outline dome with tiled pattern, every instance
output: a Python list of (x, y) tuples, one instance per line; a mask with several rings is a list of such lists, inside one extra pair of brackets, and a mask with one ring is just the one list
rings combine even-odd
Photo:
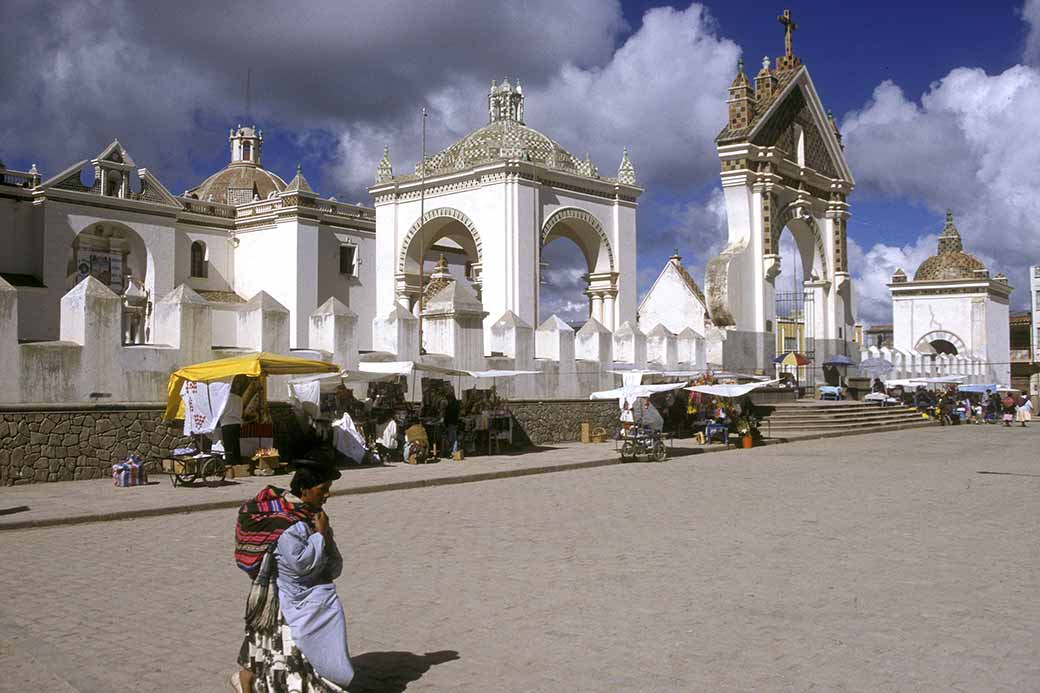
[(985, 264), (974, 256), (964, 252), (961, 237), (953, 221), (952, 212), (947, 211), (945, 228), (939, 238), (937, 254), (926, 259), (918, 268), (914, 276), (914, 281), (944, 281), (976, 278), (975, 271), (980, 270), (987, 271)]

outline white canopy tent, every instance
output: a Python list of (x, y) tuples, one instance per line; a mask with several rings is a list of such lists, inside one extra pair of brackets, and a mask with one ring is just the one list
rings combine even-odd
[(741, 384), (724, 384), (702, 385), (693, 386), (685, 388), (689, 391), (719, 397), (734, 398), (743, 396), (754, 390), (779, 383), (779, 379), (772, 380)]

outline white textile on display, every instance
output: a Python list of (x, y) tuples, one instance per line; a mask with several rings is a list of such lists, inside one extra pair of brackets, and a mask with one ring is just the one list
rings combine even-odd
[(397, 425), (395, 420), (392, 417), (386, 424), (379, 437), (379, 443), (389, 450), (395, 450), (398, 444), (397, 437)]
[(632, 387), (624, 387), (606, 391), (595, 392), (590, 395), (590, 400), (618, 399), (620, 409), (624, 409), (626, 403), (630, 405), (640, 398), (644, 398), (656, 393), (674, 390), (684, 387), (685, 382), (667, 384), (651, 385), (636, 385)]
[(217, 427), (227, 405), (231, 389), (230, 381), (195, 382), (186, 381), (182, 386), (180, 394), (184, 404), (184, 435), (205, 434), (213, 432)]
[(321, 382), (317, 380), (313, 380), (308, 382), (290, 382), (290, 391), (293, 397), (298, 401), (305, 412), (313, 418), (317, 418), (320, 411)]
[(345, 413), (338, 419), (331, 424), (333, 432), (333, 442), (335, 449), (352, 461), (359, 464), (363, 463), (367, 450), (364, 437), (357, 429), (349, 414)]

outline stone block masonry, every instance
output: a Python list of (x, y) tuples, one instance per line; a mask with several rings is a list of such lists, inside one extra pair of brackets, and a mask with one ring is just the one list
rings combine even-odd
[(141, 404), (119, 404), (56, 406), (35, 405), (31, 408), (0, 407), (0, 485), (102, 478), (111, 474), (111, 465), (122, 460), (129, 454), (136, 454), (151, 463), (187, 441), (176, 427), (168, 427), (162, 420), (161, 405)]
[(617, 400), (553, 400), (547, 401), (525, 400), (513, 400), (508, 405), (514, 418), (514, 445), (545, 445), (580, 440), (581, 423), (588, 422), (592, 428), (603, 427), (611, 435), (620, 420)]

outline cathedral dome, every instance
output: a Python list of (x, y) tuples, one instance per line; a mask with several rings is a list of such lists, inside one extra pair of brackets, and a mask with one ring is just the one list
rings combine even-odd
[(960, 234), (953, 222), (952, 212), (947, 211), (946, 224), (939, 238), (937, 254), (926, 259), (919, 267), (914, 276), (914, 281), (945, 281), (977, 278), (976, 271), (982, 271), (986, 273), (987, 269), (983, 262), (974, 256), (964, 252)]
[(241, 204), (251, 202), (254, 198), (265, 199), (273, 192), (282, 192), (286, 187), (285, 181), (275, 174), (261, 167), (261, 157), (263, 138), (262, 131), (250, 126), (241, 126), (231, 131), (229, 138), (231, 145), (231, 163), (225, 168), (213, 174), (197, 186), (187, 191), (185, 195), (202, 200), (228, 204)]
[[(582, 160), (572, 155), (556, 142), (542, 133), (525, 125), (523, 121), (523, 93), (519, 83), (513, 86), (507, 80), (497, 87), (493, 82), (489, 96), (489, 124), (471, 133), (459, 141), (426, 160), (426, 174), (447, 173), (483, 163), (509, 159), (519, 159), (539, 164), (551, 168), (593, 177), (599, 176), (597, 170), (588, 159)], [(421, 173), (421, 166), (416, 166), (416, 174)]]

